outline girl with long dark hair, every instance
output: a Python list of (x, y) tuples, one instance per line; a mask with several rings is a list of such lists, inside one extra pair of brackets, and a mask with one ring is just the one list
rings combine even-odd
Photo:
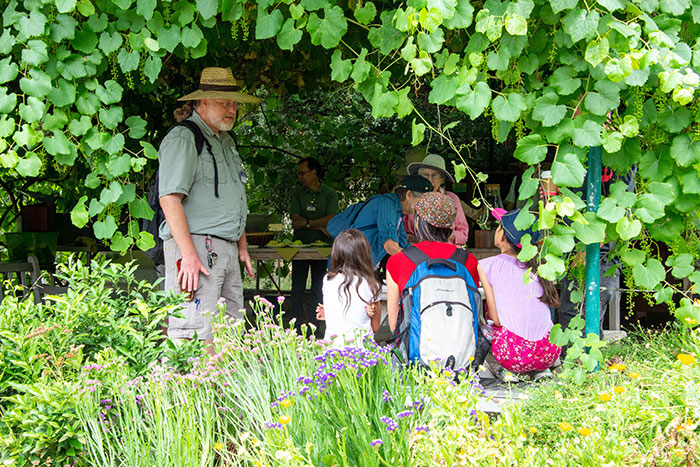
[(549, 341), (549, 335), (552, 325), (550, 307), (558, 306), (559, 298), (554, 283), (536, 275), (538, 264), (536, 257), (525, 264), (516, 258), (522, 248), (521, 241), (526, 234), (530, 234), (532, 243), (536, 243), (540, 232), (532, 229), (520, 230), (515, 227), (515, 220), (521, 210), (507, 212), (499, 208), (491, 213), (501, 222), (495, 233), (495, 245), (502, 251), (499, 255), (481, 260), (479, 264), (488, 279), (482, 282), (486, 291), (491, 288), (495, 303), (488, 303), (488, 316), (495, 326), (491, 348), (494, 358), (507, 370), (514, 373), (522, 373), (546, 370), (559, 358), (561, 349)]
[(341, 347), (348, 345), (361, 345), (365, 336), (376, 331), (380, 327), (381, 311), (379, 300), (381, 286), (374, 276), (371, 248), (368, 240), (362, 232), (356, 229), (349, 229), (342, 232), (335, 238), (331, 254), (330, 267), (323, 284), (323, 309), (326, 323), (325, 340), (333, 340), (334, 346)]

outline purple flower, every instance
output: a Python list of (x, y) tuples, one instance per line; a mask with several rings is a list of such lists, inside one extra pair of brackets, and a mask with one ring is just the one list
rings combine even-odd
[(381, 417), (381, 421), (385, 423), (387, 425), (386, 430), (390, 432), (395, 430), (398, 426), (398, 422), (389, 417)]
[(281, 295), (277, 297), (277, 300), (279, 304), (281, 304), (285, 301), (285, 297)]
[(376, 439), (370, 442), (370, 446), (374, 447), (381, 446), (383, 443), (384, 442), (380, 439)]
[(403, 418), (408, 417), (413, 415), (415, 413), (411, 410), (405, 410), (407, 411), (403, 411), (397, 414), (398, 418)]
[(415, 429), (416, 432), (422, 432), (420, 431), (427, 433), (429, 432), (429, 428), (426, 426), (417, 426)]
[(382, 397), (384, 401), (384, 402), (388, 403), (392, 401), (392, 399), (390, 393), (385, 389), (384, 388)]
[(280, 423), (275, 423), (267, 422), (265, 423), (266, 429), (280, 429), (282, 428), (282, 424)]

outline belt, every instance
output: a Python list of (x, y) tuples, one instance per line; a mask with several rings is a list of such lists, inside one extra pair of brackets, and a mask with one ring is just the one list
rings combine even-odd
[(236, 243), (237, 241), (225, 239), (225, 238), (214, 235), (208, 234), (194, 234), (196, 235), (200, 235), (209, 237), (223, 241), (229, 243)]

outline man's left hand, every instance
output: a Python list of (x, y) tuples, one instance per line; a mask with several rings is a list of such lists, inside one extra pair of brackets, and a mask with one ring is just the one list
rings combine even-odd
[(255, 276), (248, 250), (246, 249), (239, 249), (239, 260), (244, 264), (246, 272), (250, 278), (254, 278)]

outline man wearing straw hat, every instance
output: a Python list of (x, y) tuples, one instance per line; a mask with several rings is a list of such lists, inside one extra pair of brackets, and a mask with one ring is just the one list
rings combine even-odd
[[(230, 68), (205, 68), (201, 75), (199, 89), (179, 99), (193, 102), (194, 113), (187, 119), (197, 127), (176, 126), (164, 137), (159, 150), (159, 185), (160, 203), (166, 219), (160, 226), (160, 237), (164, 240), (165, 274), (165, 289), (185, 292), (190, 300), (182, 307), (182, 317), (170, 317), (168, 335), (174, 339), (190, 339), (195, 337), (204, 340), (210, 353), (214, 353), (212, 327), (209, 314), (215, 315), (220, 297), (225, 302), (227, 315), (239, 319), (243, 317), (243, 289), (239, 261), (244, 264), (248, 274), (253, 277), (253, 270), (248, 252), (244, 229), (247, 214), (246, 195), (246, 174), (232, 138), (229, 132), (235, 123), (239, 102), (259, 103), (261, 99), (241, 92)], [(200, 153), (197, 146), (197, 128), (204, 138)]]

